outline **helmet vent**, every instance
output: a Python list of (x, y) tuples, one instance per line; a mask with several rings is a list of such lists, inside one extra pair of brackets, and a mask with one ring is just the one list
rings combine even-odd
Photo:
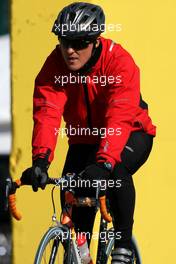
[(73, 21), (74, 21), (76, 14), (72, 12), (70, 14), (70, 20)]
[(85, 21), (90, 17), (86, 15), (85, 15), (81, 21), (81, 23), (87, 22)]
[(91, 25), (92, 23), (92, 25), (97, 24), (97, 19), (96, 18), (92, 21)]
[(87, 8), (87, 6), (85, 5), (83, 5), (79, 7), (79, 10), (81, 10), (85, 8)]
[(94, 7), (90, 10), (93, 12), (96, 12), (97, 9)]

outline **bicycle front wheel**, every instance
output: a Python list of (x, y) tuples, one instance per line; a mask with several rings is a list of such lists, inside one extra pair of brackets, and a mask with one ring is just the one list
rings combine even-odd
[(35, 257), (34, 264), (59, 264), (72, 263), (70, 262), (68, 257), (65, 252), (66, 248), (66, 243), (68, 247), (69, 237), (69, 231), (64, 230), (63, 228), (59, 227), (55, 226), (57, 227), (51, 227), (45, 234), (41, 240)]

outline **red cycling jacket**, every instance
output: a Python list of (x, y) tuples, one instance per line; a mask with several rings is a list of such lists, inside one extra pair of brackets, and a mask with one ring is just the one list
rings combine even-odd
[[(52, 150), (48, 161), (52, 162), (58, 134), (66, 133), (69, 139), (69, 144), (99, 144), (99, 149), (97, 153), (97, 161), (100, 157), (114, 164), (121, 161), (121, 153), (132, 131), (142, 130), (151, 135), (155, 136), (156, 127), (152, 123), (151, 119), (148, 114), (148, 109), (147, 105), (142, 99), (140, 92), (140, 88), (139, 69), (130, 54), (120, 45), (113, 42), (112, 40), (101, 37), (100, 39), (102, 47), (101, 54), (93, 67), (84, 76), (77, 72), (72, 72), (68, 70), (62, 57), (59, 44), (48, 57), (45, 62), (35, 81), (34, 97), (33, 104), (33, 114), (34, 124), (32, 144), (33, 150), (33, 160), (42, 153), (46, 153), (48, 149)], [(62, 115), (66, 123), (66, 127), (65, 131), (59, 129)]]

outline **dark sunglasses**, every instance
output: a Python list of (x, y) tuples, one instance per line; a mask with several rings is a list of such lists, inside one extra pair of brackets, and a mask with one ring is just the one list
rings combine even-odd
[(87, 48), (89, 44), (95, 42), (91, 40), (71, 40), (64, 38), (59, 38), (60, 44), (64, 46), (66, 48), (71, 47), (76, 50), (79, 50)]

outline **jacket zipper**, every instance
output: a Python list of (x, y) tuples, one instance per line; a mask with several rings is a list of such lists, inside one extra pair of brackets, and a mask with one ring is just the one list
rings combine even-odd
[(83, 83), (84, 93), (85, 100), (86, 104), (87, 112), (87, 122), (88, 126), (92, 131), (92, 125), (91, 112), (90, 103), (88, 95), (88, 88), (86, 83)]

